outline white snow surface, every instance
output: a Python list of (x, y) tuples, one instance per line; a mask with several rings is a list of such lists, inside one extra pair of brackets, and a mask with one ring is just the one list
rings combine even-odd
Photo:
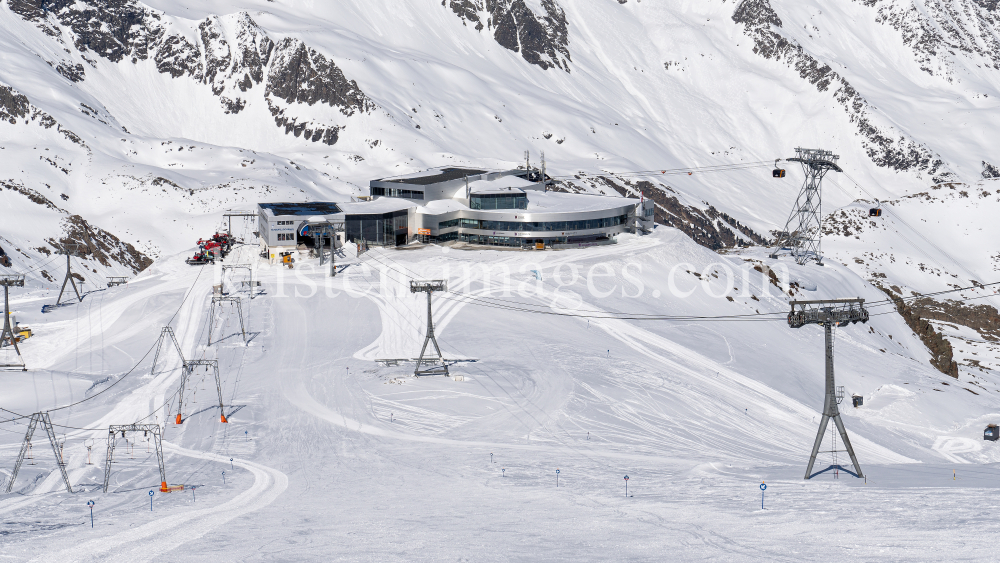
[[(777, 31), (847, 79), (869, 103), (873, 125), (928, 148), (955, 181), (938, 184), (925, 172), (876, 166), (845, 108), (783, 61), (762, 58), (731, 14), (741, 2), (558, 0), (568, 19), (570, 71), (535, 67), (434, 0), (147, 0), (171, 32), (199, 42), (198, 24), (210, 18), (232, 46), (249, 18), (273, 41), (296, 38), (334, 62), (377, 107), (348, 116), (330, 105), (278, 102), (301, 120), (342, 126), (337, 144), (311, 143), (277, 128), (259, 83), (245, 93), (246, 108), (228, 115), (206, 82), (160, 73), (153, 60), (115, 62), (77, 50), (70, 36), (52, 37), (14, 13), (0, 0), (0, 84), (28, 97), (29, 117), (0, 124), (0, 243), (29, 284), (11, 293), (12, 309), (36, 334), (21, 346), (31, 372), (0, 372), (0, 474), (7, 479), (26, 431), (23, 415), (50, 409), (75, 493), (66, 492), (41, 428), (11, 494), (0, 494), (0, 558), (21, 561), (420, 561), (625, 560), (926, 561), (995, 560), (997, 445), (981, 440), (984, 425), (1000, 421), (996, 401), (1000, 348), (968, 327), (934, 322), (953, 344), (961, 372), (955, 380), (929, 366), (930, 353), (871, 281), (897, 286), (907, 296), (1000, 281), (1000, 184), (980, 177), (983, 160), (997, 164), (1000, 90), (995, 62), (965, 49), (940, 49), (926, 60), (912, 49), (913, 29), (980, 46), (995, 36), (967, 34), (972, 7), (946, 25), (929, 24), (945, 3), (902, 0), (867, 2), (769, 1), (784, 25)], [(368, 193), (368, 181), (447, 165), (507, 170), (544, 151), (549, 173), (583, 187), (602, 205), (617, 193), (586, 180), (602, 173), (647, 172), (619, 178), (663, 182), (682, 205), (724, 212), (763, 235), (783, 227), (803, 176), (791, 162), (785, 180), (770, 179), (770, 163), (799, 146), (833, 149), (845, 171), (824, 181), (826, 267), (773, 261), (762, 248), (717, 255), (669, 226), (604, 247), (548, 252), (419, 247), (338, 255), (341, 275), (330, 279), (312, 258), (300, 257), (292, 271), (258, 262), (255, 245), (242, 245), (226, 264), (253, 264), (262, 295), (239, 290), (250, 342), (244, 346), (235, 312), (226, 305), (214, 320), (217, 343), (207, 347), (210, 295), (223, 272), (183, 264), (196, 240), (219, 228), (224, 209), (251, 209), (258, 201), (342, 201)], [(866, 401), (862, 408), (840, 405), (866, 480), (831, 474), (802, 480), (823, 399), (823, 335), (817, 327), (787, 328), (788, 300), (864, 296), (872, 320), (836, 330), (837, 382)], [(41, 313), (58, 293), (64, 258), (49, 254), (69, 215), (79, 215), (157, 260), (144, 272), (72, 258), (87, 282), (84, 302)], [(447, 358), (478, 360), (453, 365), (454, 378), (412, 378), (412, 364), (382, 368), (375, 359), (415, 357), (424, 341), (426, 297), (408, 292), (410, 279), (447, 279), (449, 292), (433, 296), (435, 330)], [(101, 492), (108, 425), (138, 421), (163, 425), (167, 480), (185, 491), (148, 495), (159, 483), (155, 458), (140, 435), (118, 443), (109, 494)], [(228, 424), (221, 424), (212, 375), (197, 371), (188, 386), (183, 425), (174, 425), (181, 362), (170, 349), (151, 367), (160, 328), (172, 325), (188, 358), (219, 360)], [(655, 170), (763, 162), (764, 166), (723, 172), (665, 175)], [(994, 285), (946, 296), (998, 307)], [(752, 267), (772, 266), (797, 285), (778, 288)], [(56, 72), (59, 62), (83, 65), (85, 80), (73, 83)], [(735, 319), (648, 320), (639, 314), (695, 317), (754, 315)], [(234, 218), (234, 234), (250, 243), (255, 224)], [(111, 275), (135, 276), (124, 287), (104, 288)], [(246, 273), (234, 269), (224, 281), (235, 292)], [(891, 28), (900, 12), (911, 28)], [(884, 216), (867, 218), (878, 198)]]
[[(989, 560), (994, 549), (981, 535), (993, 529), (995, 474), (1000, 453), (979, 434), (996, 413), (993, 381), (946, 378), (927, 364), (927, 352), (877, 291), (842, 265), (801, 267), (781, 261), (803, 288), (795, 298), (865, 297), (872, 321), (836, 329), (837, 383), (866, 398), (864, 408), (841, 407), (866, 480), (831, 473), (802, 481), (822, 399), (823, 336), (816, 326), (790, 330), (783, 319), (789, 297), (751, 268), (760, 255), (716, 255), (665, 226), (645, 237), (623, 235), (618, 245), (570, 251), (528, 253), (437, 248), (342, 253), (343, 272), (333, 279), (310, 258), (288, 270), (256, 261), (254, 246), (242, 246), (226, 261), (254, 264), (263, 288), (253, 300), (241, 290), (250, 339), (244, 346), (234, 310), (217, 312), (213, 345), (206, 347), (210, 290), (222, 271), (184, 265), (181, 255), (163, 259), (128, 285), (92, 293), (82, 303), (30, 318), (37, 335), (23, 347), (32, 372), (1, 374), (5, 408), (18, 414), (73, 404), (51, 412), (76, 494), (66, 494), (43, 435), (35, 438), (31, 465), (23, 465), (12, 494), (0, 497), (5, 557), (32, 561), (273, 560), (662, 560), (666, 552), (675, 560)], [(411, 279), (447, 279), (449, 292), (434, 295), (435, 330), (447, 357), (479, 360), (452, 366), (453, 377), (412, 378), (412, 366), (380, 367), (374, 359), (414, 357), (423, 341), (426, 298), (407, 289)], [(139, 421), (163, 424), (168, 483), (186, 485), (185, 492), (154, 493), (152, 513), (147, 492), (158, 487), (155, 456), (139, 434), (118, 442), (108, 495), (100, 492), (108, 424)], [(188, 385), (183, 425), (173, 424), (181, 361), (167, 349), (152, 376), (150, 362), (161, 326), (172, 324), (187, 358), (219, 360), (228, 424), (221, 424), (212, 375), (196, 370)], [(602, 311), (680, 316), (754, 315), (743, 321), (621, 320), (522, 312), (509, 307), (598, 317)], [(24, 419), (3, 425), (0, 446), (8, 473), (25, 429)], [(17, 307), (32, 311), (45, 298), (38, 294), (18, 299)], [(232, 288), (245, 274), (228, 273), (223, 283)], [(96, 500), (92, 530), (85, 501)], [(726, 280), (724, 266), (747, 272)], [(820, 453), (819, 467), (831, 463), (830, 453)], [(768, 484), (762, 511), (759, 483)]]

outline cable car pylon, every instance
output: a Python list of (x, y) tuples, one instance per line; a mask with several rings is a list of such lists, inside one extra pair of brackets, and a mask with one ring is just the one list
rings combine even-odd
[(15, 335), (10, 321), (9, 292), (10, 287), (24, 287), (25, 279), (24, 275), (7, 275), (5, 276), (0, 276), (0, 285), (2, 285), (4, 290), (4, 313), (2, 333), (0, 331), (0, 348), (12, 346), (17, 356), (17, 363), (0, 360), (0, 370), (13, 370), (28, 371), (17, 344), (19, 335)]
[[(864, 299), (860, 298), (790, 302), (791, 310), (788, 315), (788, 323), (791, 328), (800, 328), (811, 323), (824, 326), (825, 340), (825, 397), (822, 418), (814, 443), (804, 478), (807, 480), (824, 472), (836, 469), (860, 478), (864, 477), (840, 415), (838, 404), (843, 398), (842, 388), (838, 388), (835, 383), (834, 372), (832, 327), (860, 322), (867, 323), (870, 314), (864, 307)], [(815, 473), (812, 472), (827, 426), (832, 418), (854, 467), (853, 472), (834, 462), (827, 468)], [(831, 452), (836, 456), (836, 446), (834, 442)]]
[[(821, 227), (822, 221), (821, 202), (822, 198), (821, 185), (823, 177), (831, 170), (844, 172), (837, 164), (838, 156), (827, 150), (796, 148), (796, 156), (786, 160), (801, 163), (805, 176), (805, 180), (792, 211), (787, 220), (785, 226), (776, 239), (770, 257), (777, 258), (780, 251), (788, 249), (798, 265), (803, 265), (811, 259), (822, 265), (821, 238)], [(775, 177), (779, 171), (784, 171), (776, 168)]]

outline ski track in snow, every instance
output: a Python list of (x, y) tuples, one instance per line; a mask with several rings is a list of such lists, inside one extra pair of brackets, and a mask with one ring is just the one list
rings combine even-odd
[[(133, 529), (127, 530), (108, 537), (88, 541), (70, 548), (42, 555), (31, 560), (38, 562), (97, 561), (121, 563), (157, 560), (169, 552), (199, 538), (232, 520), (264, 507), (274, 501), (288, 486), (288, 478), (284, 473), (259, 464), (235, 458), (231, 463), (251, 472), (254, 478), (253, 485), (233, 498), (221, 504), (160, 518)], [(163, 441), (164, 453), (174, 453), (196, 459), (216, 461), (221, 463), (230, 462), (229, 458), (216, 454), (185, 449)]]

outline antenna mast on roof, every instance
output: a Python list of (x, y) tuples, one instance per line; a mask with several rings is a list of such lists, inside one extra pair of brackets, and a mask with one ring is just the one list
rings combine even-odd
[(546, 166), (545, 161), (544, 152), (540, 152), (541, 164), (541, 180), (543, 184), (543, 192), (547, 191), (546, 174)]

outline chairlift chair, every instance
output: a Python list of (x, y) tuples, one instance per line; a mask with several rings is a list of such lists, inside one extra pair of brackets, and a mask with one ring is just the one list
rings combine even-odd
[(1000, 436), (1000, 429), (997, 425), (993, 424), (989, 424), (986, 428), (984, 432), (984, 440), (993, 441), (997, 441)]

